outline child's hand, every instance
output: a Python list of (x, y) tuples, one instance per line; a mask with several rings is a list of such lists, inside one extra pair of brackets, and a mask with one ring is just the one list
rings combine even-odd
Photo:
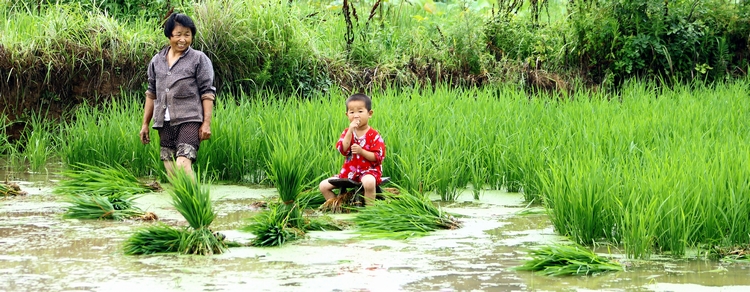
[(359, 119), (355, 119), (350, 123), (349, 128), (349, 130), (352, 131), (356, 130), (357, 127), (358, 129), (360, 122), (360, 120)]
[(351, 152), (354, 154), (362, 155), (364, 152), (363, 148), (358, 144), (354, 143), (356, 144), (351, 145)]

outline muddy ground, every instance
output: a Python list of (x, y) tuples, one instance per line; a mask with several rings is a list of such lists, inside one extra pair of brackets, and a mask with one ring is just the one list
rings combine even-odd
[[(694, 291), (750, 291), (749, 263), (724, 263), (715, 261), (655, 259), (647, 262), (626, 260), (615, 247), (599, 251), (626, 264), (626, 271), (586, 277), (549, 277), (510, 270), (526, 258), (527, 248), (566, 240), (556, 235), (546, 215), (539, 212), (529, 215), (516, 214), (526, 207), (521, 194), (485, 191), (479, 201), (474, 201), (468, 191), (460, 197), (458, 203), (442, 204), (447, 211), (465, 216), (463, 228), (435, 232), (425, 237), (402, 240), (363, 240), (352, 231), (310, 232), (305, 239), (274, 248), (238, 247), (218, 256), (186, 256), (182, 255), (126, 256), (122, 253), (122, 243), (138, 227), (153, 223), (133, 221), (94, 221), (61, 219), (67, 204), (50, 194), (52, 181), (18, 181), (29, 196), (0, 198), (0, 291), (132, 291), (145, 288), (151, 291)], [(231, 185), (212, 185), (211, 190), (219, 216), (212, 226), (232, 240), (246, 242), (253, 236), (239, 231), (258, 210), (250, 206), (253, 202), (275, 196), (275, 190)], [(164, 223), (179, 226), (187, 224), (170, 205), (168, 193), (149, 193), (138, 200), (139, 208), (157, 213)], [(354, 215), (346, 214), (334, 217), (344, 220)]]

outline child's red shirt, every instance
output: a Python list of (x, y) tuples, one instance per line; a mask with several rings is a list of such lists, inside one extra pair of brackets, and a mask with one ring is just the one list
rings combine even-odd
[[(348, 128), (343, 131), (336, 145), (336, 148), (342, 155), (346, 156), (345, 161), (338, 176), (340, 178), (347, 178), (359, 182), (364, 175), (369, 174), (374, 176), (377, 184), (381, 184), (382, 170), (382, 162), (385, 157), (385, 146), (384, 141), (378, 132), (371, 127), (363, 137), (356, 138), (353, 134), (349, 149), (343, 149), (343, 140), (348, 130)], [(355, 143), (359, 144), (364, 150), (375, 153), (375, 161), (369, 161), (360, 155), (352, 154), (350, 147)]]

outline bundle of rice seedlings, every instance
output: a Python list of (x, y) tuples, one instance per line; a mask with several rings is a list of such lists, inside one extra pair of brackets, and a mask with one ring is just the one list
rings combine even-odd
[(168, 178), (173, 187), (169, 192), (173, 200), (173, 205), (189, 224), (192, 230), (188, 235), (180, 240), (179, 252), (187, 254), (198, 254), (202, 255), (221, 254), (228, 248), (224, 242), (224, 236), (218, 233), (214, 233), (209, 227), (216, 217), (216, 214), (211, 201), (208, 187), (202, 186), (200, 182), (195, 178), (181, 170), (177, 170), (173, 175)]
[(331, 217), (327, 215), (322, 216), (316, 216), (314, 217), (308, 216), (303, 230), (329, 231), (338, 231), (346, 229), (353, 224), (349, 221), (335, 220)]
[(750, 245), (739, 246), (738, 244), (734, 246), (714, 246), (710, 248), (708, 252), (710, 257), (713, 258), (718, 259), (724, 262), (746, 262), (750, 261)]
[(124, 246), (124, 252), (128, 255), (137, 255), (161, 253), (172, 252), (176, 252), (180, 251), (180, 245), (188, 236), (190, 232), (187, 228), (177, 228), (163, 224), (156, 224), (145, 227), (139, 230), (125, 241)]
[(526, 261), (523, 265), (513, 268), (519, 271), (536, 271), (542, 274), (552, 276), (575, 275), (588, 275), (611, 271), (622, 271), (623, 267), (621, 264), (611, 261), (606, 258), (599, 256), (592, 251), (579, 245), (573, 245), (553, 244), (540, 247), (529, 252), (533, 259)]
[(405, 238), (424, 235), (431, 231), (442, 229), (456, 229), (461, 227), (461, 223), (453, 216), (444, 212), (433, 204), (427, 197), (417, 196), (405, 193), (396, 196), (384, 193), (385, 200), (378, 200), (372, 205), (359, 211), (354, 218), (354, 222), (357, 226), (359, 233), (367, 237), (388, 238)]
[(209, 227), (216, 217), (212, 204), (208, 187), (202, 185), (197, 179), (178, 168), (168, 179), (173, 187), (169, 192), (172, 199), (172, 204), (188, 223), (190, 227), (180, 228), (168, 226), (163, 224), (150, 226), (139, 230), (126, 241), (124, 248), (125, 254), (132, 255), (176, 252), (186, 254), (209, 255), (223, 253), (227, 248), (224, 235), (212, 231)]
[(129, 195), (125, 194), (116, 194), (112, 196), (94, 196), (77, 194), (66, 196), (65, 200), (72, 205), (63, 216), (63, 218), (70, 219), (104, 219), (123, 220), (141, 216), (146, 213), (132, 206)]
[(311, 164), (302, 162), (306, 156), (303, 149), (295, 144), (274, 142), (275, 148), (268, 159), (268, 176), (279, 193), (279, 203), (270, 205), (269, 209), (253, 217), (250, 225), (242, 229), (257, 236), (251, 243), (256, 246), (277, 246), (304, 236), (304, 222), (302, 210), (312, 199), (306, 196), (303, 202), (298, 202), (298, 197), (318, 179), (310, 181), (307, 177), (311, 170)]
[[(338, 213), (350, 213), (360, 207), (364, 206), (364, 198), (363, 194), (355, 195), (357, 190), (355, 188), (351, 188), (342, 194), (338, 195), (334, 198), (323, 202), (318, 208), (321, 212)], [(395, 195), (401, 194), (399, 188), (382, 188), (383, 192)], [(381, 193), (376, 193), (376, 200), (385, 199), (385, 196)]]
[(6, 181), (7, 182), (0, 182), (0, 194), (7, 197), (8, 196), (22, 196), (27, 195), (27, 192), (21, 190), (20, 186), (14, 183), (10, 183)]
[(136, 195), (160, 189), (158, 184), (146, 184), (142, 183), (126, 169), (119, 165), (113, 167), (109, 166), (100, 167), (83, 164), (79, 164), (72, 169), (64, 171), (60, 174), (68, 178), (55, 187), (53, 193), (64, 195), (66, 201), (72, 204), (63, 218), (88, 219), (107, 219), (122, 220), (132, 218), (144, 220), (154, 220), (158, 219), (154, 213), (144, 212), (133, 205)]
[(256, 246), (280, 246), (289, 241), (295, 240), (305, 235), (302, 229), (290, 226), (289, 221), (289, 215), (280, 204), (272, 204), (269, 210), (259, 213), (251, 218), (252, 223), (244, 227), (243, 231), (252, 233), (256, 237), (252, 240), (251, 245)]
[(132, 173), (120, 165), (111, 166), (107, 165), (103, 166), (96, 166), (80, 163), (75, 165), (72, 169), (62, 171), (60, 174), (68, 179), (62, 181), (54, 188), (53, 193), (64, 195), (80, 194), (91, 195), (108, 195), (118, 193), (139, 194), (161, 190), (161, 187), (156, 182), (148, 183), (140, 182)]
[(361, 202), (355, 200), (355, 194), (354, 190), (351, 190), (338, 195), (334, 198), (328, 200), (321, 204), (319, 208), (320, 212), (341, 213), (349, 213), (354, 209), (351, 207), (357, 207), (362, 206)]

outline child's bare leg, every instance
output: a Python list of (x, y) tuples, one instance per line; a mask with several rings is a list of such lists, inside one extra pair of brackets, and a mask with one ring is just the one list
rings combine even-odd
[(333, 192), (334, 186), (328, 182), (329, 178), (322, 180), (319, 186), (319, 189), (323, 195), (326, 200), (332, 199), (336, 197), (335, 193)]
[(376, 197), (376, 180), (374, 176), (367, 174), (369, 175), (364, 175), (361, 179), (362, 185), (364, 189), (365, 203), (366, 205), (371, 204), (375, 201)]

